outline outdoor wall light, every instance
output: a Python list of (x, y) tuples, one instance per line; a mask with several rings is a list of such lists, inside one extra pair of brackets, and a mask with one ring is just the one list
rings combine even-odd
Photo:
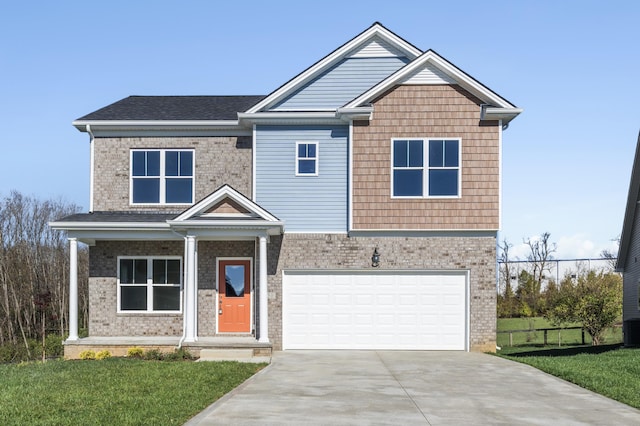
[(378, 251), (378, 250), (377, 246), (374, 250), (372, 257), (371, 256), (372, 267), (378, 267), (380, 263), (380, 255)]

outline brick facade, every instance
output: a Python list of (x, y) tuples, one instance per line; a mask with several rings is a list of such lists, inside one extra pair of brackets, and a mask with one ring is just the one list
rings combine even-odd
[[(150, 211), (150, 206), (130, 206), (130, 149), (149, 148), (194, 149), (195, 175), (195, 202), (205, 197), (221, 186), (227, 184), (246, 196), (251, 196), (252, 145), (251, 137), (150, 137), (94, 138), (94, 211)], [(189, 206), (154, 207), (152, 210), (178, 212), (184, 210)]]
[[(102, 241), (90, 248), (89, 306), (89, 335), (94, 337), (141, 336), (181, 336), (183, 332), (183, 314), (117, 313), (117, 256), (184, 256), (184, 244), (182, 240), (177, 241)], [(254, 241), (200, 241), (198, 247), (199, 257), (198, 280), (198, 328), (199, 336), (214, 336), (216, 332), (216, 257), (254, 257), (255, 245)], [(255, 283), (255, 266), (253, 282)]]
[(379, 269), (400, 270), (412, 269), (433, 270), (470, 270), (470, 318), (469, 343), (471, 351), (496, 351), (496, 308), (495, 285), (496, 241), (495, 236), (477, 237), (349, 237), (345, 235), (317, 234), (287, 234), (280, 238), (272, 238), (269, 247), (268, 261), (269, 297), (269, 336), (276, 350), (282, 349), (282, 271), (288, 269), (325, 269), (330, 270), (371, 269), (371, 256), (375, 247), (379, 248), (382, 257)]
[[(383, 257), (379, 269), (396, 270), (470, 270), (470, 343), (470, 349), (476, 351), (494, 351), (496, 326), (495, 271), (495, 237), (351, 237), (333, 234), (286, 234), (280, 237), (272, 237), (268, 245), (268, 269), (269, 337), (275, 350), (282, 350), (282, 272), (289, 269), (321, 269), (332, 270), (371, 269), (371, 254), (376, 246)], [(182, 314), (117, 314), (116, 303), (117, 281), (117, 256), (183, 255), (184, 246), (182, 241), (138, 242), (115, 241), (97, 243), (90, 251), (90, 336), (182, 336)], [(255, 257), (255, 241), (199, 241), (198, 247), (198, 336), (209, 337), (216, 335), (216, 257)], [(258, 288), (257, 276), (258, 264), (254, 262), (253, 275), (254, 289)], [(256, 302), (258, 298), (257, 291), (254, 295), (254, 317), (258, 318)]]

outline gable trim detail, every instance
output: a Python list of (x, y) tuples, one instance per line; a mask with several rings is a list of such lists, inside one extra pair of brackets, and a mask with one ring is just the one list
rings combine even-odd
[[(396, 85), (404, 84), (412, 79), (415, 74), (430, 66), (438, 70), (487, 104), (495, 107), (507, 113), (502, 118), (505, 124), (519, 114), (522, 110), (503, 98), (445, 59), (432, 50), (428, 50), (420, 56), (387, 78), (344, 106), (343, 109), (349, 109), (359, 107), (367, 104), (391, 88)], [(496, 111), (489, 110), (492, 113)]]
[(391, 47), (405, 54), (411, 60), (419, 56), (422, 52), (417, 48), (376, 22), (369, 28), (338, 48), (310, 67), (277, 89), (245, 112), (251, 114), (261, 111), (271, 105), (275, 104), (330, 67), (342, 59), (346, 57), (360, 45), (362, 45), (375, 36), (379, 37)]

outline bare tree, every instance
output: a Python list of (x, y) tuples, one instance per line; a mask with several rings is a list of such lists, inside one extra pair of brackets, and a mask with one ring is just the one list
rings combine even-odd
[[(68, 286), (69, 250), (65, 234), (48, 228), (48, 222), (79, 211), (79, 207), (59, 200), (41, 200), (25, 196), (15, 191), (0, 200), (0, 344), (10, 343), (17, 344), (20, 340), (29, 351), (29, 339), (44, 339), (48, 326), (55, 325), (55, 329), (61, 333), (67, 328), (68, 314)], [(83, 302), (86, 296), (83, 292), (86, 287), (86, 275), (80, 275), (80, 298)], [(85, 263), (86, 250), (80, 250), (80, 265)]]
[(529, 246), (530, 252), (527, 258), (531, 268), (532, 277), (534, 285), (533, 292), (533, 304), (532, 309), (535, 315), (539, 312), (539, 304), (542, 287), (542, 283), (545, 276), (545, 272), (550, 273), (549, 266), (549, 261), (553, 259), (552, 255), (556, 250), (556, 244), (550, 242), (550, 232), (545, 232), (537, 238), (530, 238), (524, 241)]

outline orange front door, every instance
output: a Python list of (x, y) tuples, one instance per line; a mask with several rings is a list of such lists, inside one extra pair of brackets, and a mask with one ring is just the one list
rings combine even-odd
[(250, 260), (220, 260), (218, 270), (218, 293), (219, 297), (218, 316), (218, 332), (251, 333), (251, 264)]

